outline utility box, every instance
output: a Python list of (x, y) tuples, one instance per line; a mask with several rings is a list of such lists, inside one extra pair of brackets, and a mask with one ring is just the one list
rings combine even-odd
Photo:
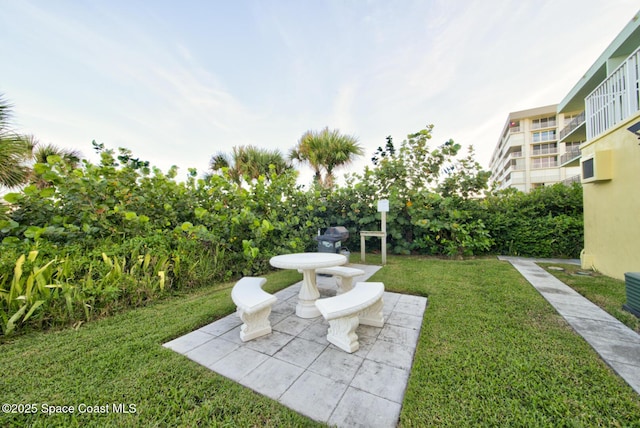
[(624, 309), (631, 313), (640, 318), (640, 272), (629, 272), (625, 274), (625, 283), (627, 303), (623, 305)]

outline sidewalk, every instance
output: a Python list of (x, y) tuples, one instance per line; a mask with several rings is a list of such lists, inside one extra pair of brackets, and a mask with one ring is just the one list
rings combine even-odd
[(627, 327), (616, 319), (536, 264), (536, 262), (567, 263), (580, 264), (574, 260), (542, 259), (534, 259), (500, 256), (499, 259), (510, 262), (540, 293), (572, 327), (580, 335), (589, 343), (605, 362), (640, 395), (640, 335)]
[[(361, 348), (352, 355), (341, 350), (326, 341), (328, 324), (323, 318), (303, 319), (295, 315), (300, 282), (277, 293), (278, 301), (274, 306), (270, 318), (273, 330), (271, 334), (243, 343), (239, 337), (241, 321), (235, 313), (165, 344), (169, 348), (210, 369), (317, 421), (340, 427), (396, 427), (412, 365), (427, 302), (427, 298), (386, 292), (383, 297), (385, 325), (381, 328), (360, 325), (356, 331)], [(317, 281), (321, 297), (335, 295), (335, 278), (318, 276)], [(380, 266), (352, 265), (365, 271), (365, 275), (354, 278), (354, 282), (365, 281), (378, 270)]]

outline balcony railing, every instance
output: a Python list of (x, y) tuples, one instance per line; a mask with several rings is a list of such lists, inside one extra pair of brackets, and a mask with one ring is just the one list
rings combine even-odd
[(560, 181), (560, 174), (557, 172), (546, 172), (548, 173), (536, 172), (534, 171), (530, 178), (531, 182), (534, 183), (556, 182)]
[(581, 180), (581, 178), (580, 174), (566, 178), (561, 182), (565, 185), (569, 185), (573, 183), (578, 182), (578, 184)]
[(557, 141), (556, 138), (556, 133), (554, 132), (550, 132), (544, 131), (541, 133), (533, 133), (533, 136), (532, 141), (535, 143), (550, 142)]
[(546, 147), (548, 148), (533, 149), (532, 154), (533, 155), (535, 156), (540, 155), (552, 154), (556, 154), (558, 151), (557, 147)]
[(540, 163), (535, 163), (535, 162), (531, 165), (531, 169), (543, 169), (554, 168), (558, 166), (558, 164), (557, 160), (551, 160), (546, 162)]
[(640, 101), (640, 47), (632, 54), (604, 81), (585, 99), (587, 140), (591, 140), (607, 131), (617, 124), (639, 111)]
[(582, 112), (577, 116), (572, 119), (567, 126), (566, 126), (560, 131), (559, 135), (560, 141), (574, 130), (580, 126), (585, 122), (585, 112)]
[(548, 121), (542, 123), (538, 122), (533, 122), (532, 125), (532, 130), (542, 129), (547, 128), (555, 128), (556, 126), (556, 119)]
[(562, 165), (572, 160), (580, 157), (581, 156), (581, 152), (579, 148), (574, 148), (562, 155), (560, 159), (560, 165)]

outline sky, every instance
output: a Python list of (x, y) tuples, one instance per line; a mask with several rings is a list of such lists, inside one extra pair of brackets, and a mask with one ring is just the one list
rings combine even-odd
[[(360, 172), (389, 135), (398, 144), (411, 134), (433, 123), (433, 147), (451, 139), (465, 147), (473, 145), (478, 162), (486, 169), (509, 112), (559, 103), (638, 11), (637, 0), (261, 0), (0, 0), (0, 94), (13, 105), (13, 128), (46, 144), (76, 150), (95, 163), (92, 140), (114, 149), (125, 146), (134, 156), (166, 171), (172, 165), (179, 166), (179, 177), (186, 177), (189, 167), (204, 173), (213, 154), (231, 152), (234, 146), (251, 145), (288, 154), (305, 131), (327, 127), (357, 137), (366, 154), (347, 168), (335, 171), (339, 177), (348, 172)], [(300, 184), (311, 182), (310, 169), (300, 166)]]

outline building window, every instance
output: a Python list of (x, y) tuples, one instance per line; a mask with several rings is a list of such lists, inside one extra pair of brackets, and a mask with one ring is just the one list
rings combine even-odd
[(587, 159), (582, 162), (582, 173), (583, 179), (587, 179), (595, 177), (594, 158), (589, 158), (591, 159)]
[(553, 142), (555, 143), (550, 143), (536, 144), (532, 145), (532, 155), (534, 156), (548, 154), (552, 154), (557, 153), (557, 143)]
[(544, 117), (546, 118), (533, 119), (532, 122), (532, 129), (539, 129), (544, 128), (555, 127), (556, 125), (556, 117), (554, 116)]
[(557, 167), (557, 157), (555, 156), (545, 156), (547, 157), (543, 157), (533, 158), (531, 159), (532, 163), (532, 169), (536, 169), (547, 168)]
[(551, 141), (556, 140), (556, 131), (554, 130), (547, 130), (549, 131), (545, 131), (535, 132), (533, 134), (533, 142)]

